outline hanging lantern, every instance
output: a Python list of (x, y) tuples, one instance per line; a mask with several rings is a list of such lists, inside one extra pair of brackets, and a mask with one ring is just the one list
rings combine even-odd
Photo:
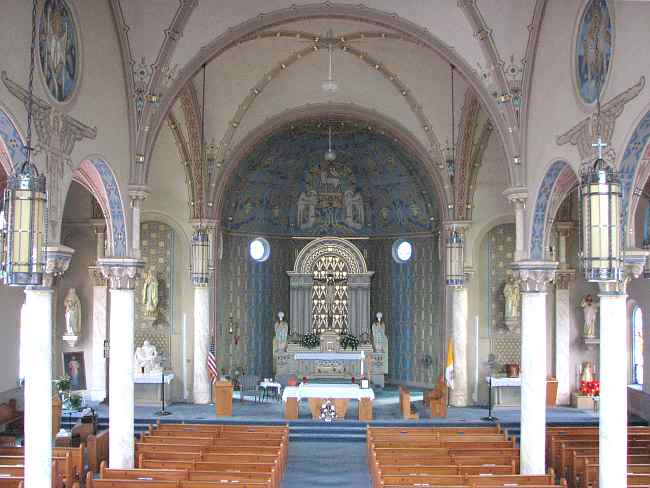
[(210, 248), (209, 235), (205, 228), (201, 227), (197, 229), (192, 238), (191, 251), (191, 279), (194, 286), (207, 286), (209, 281), (209, 262)]
[(447, 286), (458, 287), (464, 286), (465, 279), (464, 270), (464, 243), (463, 238), (460, 232), (454, 228), (450, 231), (446, 246), (446, 253), (447, 257), (446, 264), (446, 282)]
[(588, 168), (581, 174), (580, 195), (581, 241), (581, 261), (586, 280), (592, 282), (609, 282), (620, 281), (623, 277), (623, 259), (621, 205), (622, 194), (619, 176), (600, 156), (592, 168)]
[(4, 239), (5, 284), (12, 286), (38, 286), (42, 284), (45, 262), (46, 226), (46, 205), (47, 201), (45, 175), (39, 175), (37, 168), (27, 160), (22, 167), (9, 178), (4, 196)]

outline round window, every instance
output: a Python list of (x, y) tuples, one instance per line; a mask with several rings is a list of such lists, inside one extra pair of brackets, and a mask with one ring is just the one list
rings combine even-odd
[(250, 242), (249, 248), (249, 252), (252, 259), (258, 262), (263, 262), (267, 260), (270, 255), (270, 246), (267, 240), (263, 238), (256, 238)]
[(394, 242), (392, 249), (393, 258), (399, 263), (405, 263), (411, 259), (413, 250), (412, 244), (408, 241), (404, 240), (398, 240)]

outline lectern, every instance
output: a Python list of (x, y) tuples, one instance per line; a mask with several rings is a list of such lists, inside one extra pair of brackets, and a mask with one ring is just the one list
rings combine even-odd
[(215, 412), (216, 416), (232, 416), (232, 406), (233, 384), (229, 381), (215, 381), (213, 384), (213, 397), (215, 404)]

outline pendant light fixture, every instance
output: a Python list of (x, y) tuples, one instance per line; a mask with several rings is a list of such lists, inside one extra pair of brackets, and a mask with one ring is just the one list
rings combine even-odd
[[(202, 224), (203, 210), (203, 204), (198, 208), (199, 223), (192, 237), (191, 248), (191, 280), (194, 286), (207, 286), (209, 282), (209, 268), (210, 248), (209, 235), (206, 227)], [(205, 139), (204, 135), (205, 127), (205, 111), (206, 65), (203, 65), (202, 96), (202, 104), (200, 164), (200, 173), (199, 177), (203, 180), (203, 169), (205, 162)]]
[[(449, 228), (449, 232), (446, 242), (446, 285), (452, 287), (460, 287), (464, 286), (465, 279), (464, 268), (464, 240), (463, 235), (454, 225)], [(451, 90), (451, 144), (447, 150), (447, 168), (448, 174), (452, 187), (452, 196), (456, 194), (453, 186), (455, 171), (455, 142), (454, 89), (454, 73), (455, 67), (450, 64)]]
[(39, 174), (38, 170), (31, 160), (32, 150), (32, 127), (34, 58), (36, 38), (36, 13), (37, 1), (33, 0), (32, 7), (32, 29), (30, 51), (30, 64), (28, 88), (26, 158), (22, 165), (14, 167), (13, 174), (9, 177), (4, 195), (3, 215), (0, 219), (2, 223), (2, 249), (0, 249), (0, 261), (2, 262), (5, 284), (12, 286), (42, 286), (46, 258), (45, 253), (47, 225), (47, 207), (46, 180), (44, 175)]
[(586, 281), (594, 282), (614, 282), (623, 280), (624, 263), (623, 250), (623, 229), (621, 213), (622, 201), (622, 188), (619, 174), (603, 160), (603, 149), (607, 147), (601, 137), (600, 100), (600, 80), (597, 95), (597, 142), (591, 146), (597, 149), (597, 157), (592, 167), (584, 168), (581, 174), (580, 193), (581, 244), (580, 249), (581, 262)]
[(327, 93), (335, 93), (338, 89), (338, 84), (334, 78), (333, 71), (333, 31), (330, 29), (328, 32), (328, 47), (329, 63), (328, 78), (322, 82), (321, 86), (323, 91)]
[(332, 131), (331, 124), (328, 129), (328, 152), (327, 150), (324, 156), (324, 157), (326, 161), (333, 161), (335, 160), (337, 156), (335, 151), (333, 151), (332, 146)]

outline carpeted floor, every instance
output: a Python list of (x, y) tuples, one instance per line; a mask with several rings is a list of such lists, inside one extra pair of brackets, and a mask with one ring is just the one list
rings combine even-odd
[(295, 442), (289, 444), (289, 453), (288, 464), (282, 484), (282, 488), (317, 488), (326, 487), (349, 488), (370, 488), (370, 481), (366, 457), (366, 444), (359, 442), (346, 443), (342, 442), (333, 443), (329, 442)]

